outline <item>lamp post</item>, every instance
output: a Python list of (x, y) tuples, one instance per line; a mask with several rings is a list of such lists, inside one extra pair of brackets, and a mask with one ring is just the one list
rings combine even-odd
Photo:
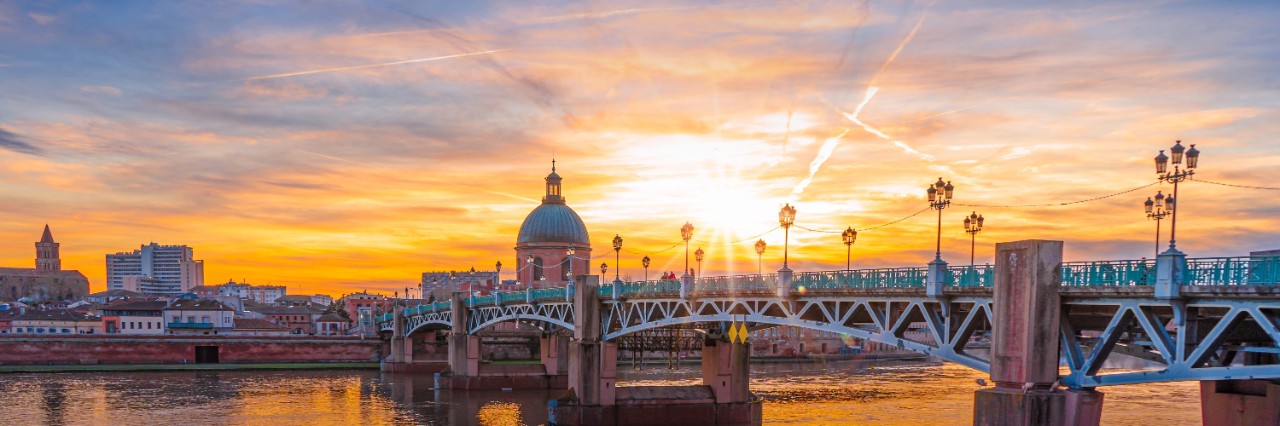
[(697, 263), (697, 276), (701, 276), (701, 264), (705, 256), (705, 252), (699, 247), (695, 252), (695, 259)]
[(692, 236), (694, 228), (690, 223), (686, 222), (681, 229), (681, 236), (686, 245), (685, 250), (685, 262), (684, 271), (683, 275), (687, 275), (688, 267), (688, 244)]
[[(1162, 149), (1155, 158), (1156, 172), (1160, 181), (1172, 183), (1174, 187), (1172, 198), (1178, 197), (1178, 184), (1183, 181), (1192, 177), (1198, 164), (1198, 157), (1200, 153), (1192, 143), (1190, 150), (1184, 149), (1179, 139), (1170, 150), (1172, 156), (1173, 170), (1169, 172), (1168, 167), (1170, 157), (1165, 155)], [(1170, 209), (1172, 213), (1171, 218), (1171, 232), (1168, 252), (1176, 254), (1176, 229), (1177, 209)], [(1185, 170), (1181, 166), (1185, 156), (1186, 161)]]
[(651, 261), (650, 257), (646, 255), (642, 259), (642, 265), (644, 269), (644, 278), (646, 282), (647, 280), (647, 269), (649, 268)]
[(763, 240), (764, 239), (759, 239), (754, 246), (756, 252), (758, 256), (758, 275), (762, 275), (762, 256), (766, 249), (767, 245)]
[(526, 259), (526, 263), (525, 267), (529, 270), (529, 285), (532, 287), (536, 281), (535, 271), (533, 267), (534, 257), (532, 254), (529, 254)]
[(782, 269), (789, 270), (789, 227), (793, 224), (795, 219), (796, 209), (787, 203), (779, 212), (778, 216), (780, 225), (784, 228), (784, 265)]
[[(568, 265), (568, 273), (567, 277), (569, 282), (573, 282), (573, 265), (574, 261), (573, 259), (575, 251), (574, 247), (571, 246), (567, 248), (566, 253), (567, 254), (566, 258)], [(589, 268), (589, 264), (587, 267)]]
[(941, 177), (936, 183), (928, 187), (927, 194), (930, 208), (938, 211), (937, 241), (935, 257), (935, 262), (941, 262), (940, 251), (941, 219), (942, 210), (949, 206), (953, 193), (954, 186), (949, 182), (944, 182)]
[(1144, 203), (1144, 209), (1148, 218), (1156, 221), (1157, 225), (1155, 243), (1156, 256), (1159, 256), (1160, 234), (1160, 221), (1164, 218), (1172, 214), (1175, 208), (1175, 199), (1172, 197), (1167, 197), (1160, 191), (1153, 197), (1149, 197)]
[(499, 260), (495, 264), (495, 277), (494, 288), (501, 288), (501, 276), (502, 264)]
[(604, 276), (607, 272), (608, 267), (607, 263), (602, 262), (600, 265), (601, 276)]
[(619, 235), (615, 234), (615, 236), (612, 241), (615, 252), (615, 283), (620, 283), (620, 267), (617, 266), (620, 264), (620, 251), (622, 247), (623, 240)]
[(969, 216), (965, 217), (964, 224), (965, 232), (971, 236), (971, 270), (974, 265), (974, 259), (976, 234), (983, 230), (984, 217), (974, 212)]
[(850, 227), (848, 227), (842, 234), (842, 241), (847, 246), (846, 267), (846, 271), (851, 270), (851, 247), (854, 243), (858, 232)]

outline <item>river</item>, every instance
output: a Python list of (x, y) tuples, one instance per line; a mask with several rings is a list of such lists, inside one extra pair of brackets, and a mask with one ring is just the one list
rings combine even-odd
[[(433, 380), (429, 375), (397, 375), (358, 370), (297, 371), (204, 371), (174, 372), (9, 374), (0, 376), (0, 417), (9, 425), (179, 425), (208, 424), (282, 426), (286, 425), (429, 424), (535, 425), (547, 422), (546, 402), (564, 391), (453, 392), (432, 390)], [(765, 424), (812, 425), (840, 424), (971, 425), (973, 392), (980, 387), (975, 380), (986, 375), (954, 364), (844, 361), (821, 364), (753, 364), (752, 390), (764, 398), (763, 415)], [(1200, 424), (1198, 383), (1186, 382), (1103, 388), (1105, 395), (1103, 425), (1152, 424), (1169, 425)], [(674, 371), (656, 367), (637, 372), (619, 365), (619, 385), (690, 384), (699, 383), (699, 366), (684, 366)]]

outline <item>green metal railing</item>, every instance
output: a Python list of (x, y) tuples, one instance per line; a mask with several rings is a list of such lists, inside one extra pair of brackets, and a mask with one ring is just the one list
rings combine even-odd
[[(1187, 258), (1187, 267), (1182, 278), (1184, 285), (1209, 286), (1280, 286), (1280, 256), (1244, 256), (1244, 257)], [(927, 268), (911, 267), (799, 273), (794, 276), (791, 287), (796, 290), (828, 290), (882, 288), (923, 288), (927, 280)], [(1156, 264), (1155, 260), (1137, 260), (1064, 262), (1061, 267), (1061, 285), (1071, 287), (1105, 287), (1154, 286), (1156, 279)], [(763, 274), (697, 278), (694, 283), (693, 292), (708, 292), (769, 291), (777, 288), (778, 274)], [(598, 295), (603, 299), (613, 298), (613, 286), (618, 285), (621, 297), (668, 297), (680, 294), (680, 280), (652, 280), (605, 284), (598, 286)], [(942, 281), (946, 287), (989, 288), (994, 286), (994, 265), (976, 265), (948, 267)], [(566, 288), (532, 289), (533, 301), (566, 301)], [(452, 309), (449, 300), (407, 308), (404, 312), (409, 316)], [(527, 300), (526, 292), (500, 293), (497, 298), (500, 303), (518, 303)], [(468, 306), (494, 304), (495, 296), (469, 297)], [(378, 323), (390, 322), (394, 315), (387, 313), (376, 318)]]
[(542, 288), (542, 289), (533, 289), (533, 300), (537, 301), (558, 300), (563, 301), (566, 297), (566, 288)]
[[(778, 279), (777, 274), (743, 275), (697, 278), (694, 282), (692, 291), (697, 292), (755, 291), (776, 291)], [(678, 292), (679, 281), (675, 281), (676, 285), (676, 291)]]
[(1250, 257), (1233, 257), (1201, 258), (1187, 259), (1188, 266), (1183, 277), (1183, 283), (1187, 285), (1226, 286), (1233, 286), (1256, 285), (1269, 286), (1280, 285), (1280, 256), (1254, 256)]
[(944, 282), (946, 286), (973, 288), (993, 287), (994, 283), (994, 266), (990, 265), (975, 265), (971, 266), (955, 266), (947, 268), (947, 274), (944, 278)]
[(498, 294), (498, 303), (503, 304), (525, 302), (527, 298), (527, 293), (523, 291), (518, 292), (506, 292)]
[(877, 288), (923, 288), (926, 282), (927, 274), (927, 268), (889, 268), (800, 273), (795, 275), (791, 284), (792, 288), (798, 290), (823, 290)]
[(1086, 287), (1093, 286), (1150, 286), (1155, 284), (1155, 262), (1151, 260), (1124, 260), (1120, 261), (1104, 261), (1064, 262), (1061, 267), (1061, 281), (1063, 286), (1074, 287), (1082, 286)]

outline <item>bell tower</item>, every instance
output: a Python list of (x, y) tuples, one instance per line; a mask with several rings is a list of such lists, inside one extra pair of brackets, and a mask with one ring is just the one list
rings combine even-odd
[(54, 241), (49, 226), (46, 224), (40, 241), (35, 244), (37, 250), (36, 267), (36, 271), (61, 271), (61, 264), (59, 250), (60, 244)]

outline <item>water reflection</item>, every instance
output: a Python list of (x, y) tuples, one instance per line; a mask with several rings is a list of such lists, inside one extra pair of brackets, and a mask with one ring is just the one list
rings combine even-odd
[[(395, 375), (369, 371), (290, 371), (16, 374), (0, 376), (0, 416), (9, 424), (218, 424), (279, 426), (289, 424), (321, 425), (340, 424), (538, 425), (547, 422), (546, 402), (564, 391), (453, 392), (436, 390), (431, 375)], [(973, 391), (979, 388), (975, 381), (982, 373), (952, 364), (848, 362), (817, 364), (753, 364), (752, 390), (765, 398), (764, 421), (771, 424), (971, 424)], [(1106, 388), (1104, 424), (1194, 424), (1200, 421), (1197, 383), (1174, 383)], [(641, 371), (619, 368), (619, 386), (694, 384), (701, 382), (698, 366), (682, 366), (677, 369), (652, 368)]]

